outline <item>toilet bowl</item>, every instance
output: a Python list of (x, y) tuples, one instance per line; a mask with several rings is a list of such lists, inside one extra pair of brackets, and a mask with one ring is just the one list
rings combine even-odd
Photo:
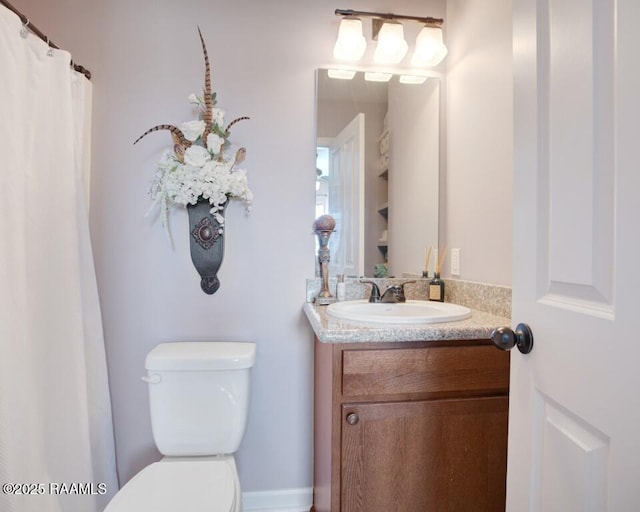
[(155, 443), (165, 458), (144, 468), (122, 487), (107, 506), (104, 512), (241, 512), (241, 489), (233, 453), (237, 450), (245, 432), (249, 399), (249, 371), (255, 362), (255, 343), (200, 342), (161, 343), (148, 354), (146, 361), (147, 376), (143, 378), (149, 385), (152, 430)]
[(204, 458), (200, 460), (193, 458), (167, 458), (146, 467), (136, 475), (119, 491), (106, 508), (105, 512), (233, 512), (241, 512), (241, 501), (240, 488), (234, 458), (230, 456), (219, 458)]

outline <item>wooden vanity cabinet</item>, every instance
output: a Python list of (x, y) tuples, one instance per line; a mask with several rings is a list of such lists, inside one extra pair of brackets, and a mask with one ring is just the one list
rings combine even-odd
[(396, 343), (321, 343), (315, 339), (314, 502), (313, 512), (439, 512), (458, 511), (463, 512), (504, 511), (505, 503), (509, 365), (509, 353), (498, 351), (488, 340)]

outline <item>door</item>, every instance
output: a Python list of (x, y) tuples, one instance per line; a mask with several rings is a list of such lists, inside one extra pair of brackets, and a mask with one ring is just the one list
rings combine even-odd
[(408, 512), (431, 511), (443, 512), (498, 511), (504, 510), (507, 421), (508, 400), (506, 396), (494, 397), (402, 402), (346, 404), (342, 406), (341, 483), (341, 512)]
[(330, 237), (329, 246), (331, 256), (330, 275), (334, 276), (339, 273), (355, 276), (364, 276), (364, 179), (365, 115), (360, 112), (335, 138), (330, 145), (329, 190), (328, 205), (330, 214), (336, 221), (335, 233)]
[(634, 324), (640, 316), (640, 165), (638, 121), (640, 117), (640, 32), (637, 28), (640, 6), (638, 0), (514, 0), (514, 248), (513, 321), (529, 323), (535, 339), (530, 355), (512, 351), (508, 452), (507, 511), (640, 511), (640, 372), (638, 368), (640, 333)]

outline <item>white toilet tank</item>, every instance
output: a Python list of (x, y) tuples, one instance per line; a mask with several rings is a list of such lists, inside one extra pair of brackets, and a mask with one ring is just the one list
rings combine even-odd
[(205, 456), (231, 454), (237, 451), (244, 434), (248, 415), (250, 380), (250, 369), (255, 363), (256, 347), (254, 343), (219, 342), (179, 342), (158, 344), (146, 357), (147, 381), (149, 385), (151, 420), (154, 439), (159, 451), (165, 456)]

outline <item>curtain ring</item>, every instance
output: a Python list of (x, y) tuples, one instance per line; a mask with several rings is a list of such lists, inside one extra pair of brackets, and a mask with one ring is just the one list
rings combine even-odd
[(30, 22), (28, 18), (27, 17), (26, 22), (23, 23), (21, 28), (20, 30), (20, 34), (22, 38), (27, 38), (28, 36), (28, 27)]
[(53, 48), (51, 47), (49, 38), (47, 36), (47, 45), (49, 48), (47, 52), (47, 56), (52, 57), (53, 57), (54, 53), (53, 52)]

